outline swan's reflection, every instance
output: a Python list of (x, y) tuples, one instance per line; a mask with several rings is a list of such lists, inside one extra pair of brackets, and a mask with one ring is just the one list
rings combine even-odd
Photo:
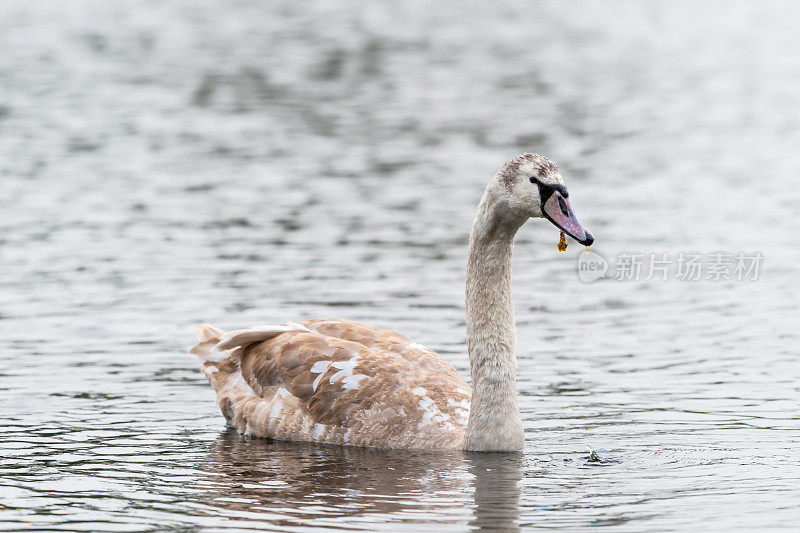
[(519, 481), (522, 475), (522, 461), (520, 455), (498, 454), (429, 453), (273, 442), (242, 437), (230, 429), (219, 436), (202, 468), (209, 475), (204, 498), (208, 506), (233, 512), (237, 520), (256, 519), (263, 526), (269, 524), (285, 528), (317, 526), (337, 528), (376, 530), (391, 523), (417, 524), (417, 529), (435, 529), (438, 525), (460, 524), (482, 529), (518, 530)]
[(469, 470), (473, 475), (471, 480), (474, 485), (474, 502), (475, 512), (470, 524), (480, 530), (509, 531), (518, 531), (520, 490), (519, 483), (522, 477), (523, 467), (523, 454), (471, 453), (465, 456), (470, 464)]

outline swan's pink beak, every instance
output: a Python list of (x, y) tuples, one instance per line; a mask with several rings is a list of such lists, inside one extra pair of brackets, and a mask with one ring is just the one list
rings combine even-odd
[(581, 244), (588, 246), (595, 242), (591, 233), (583, 227), (574, 214), (567, 199), (556, 189), (543, 204), (543, 212), (546, 218), (570, 236)]

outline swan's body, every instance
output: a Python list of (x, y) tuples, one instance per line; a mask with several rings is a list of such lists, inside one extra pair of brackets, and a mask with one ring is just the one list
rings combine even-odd
[(492, 450), (505, 451), (522, 449), (525, 440), (517, 402), (514, 312), (511, 294), (511, 263), (514, 234), (529, 217), (546, 217), (586, 245), (593, 240), (572, 215), (559, 171), (548, 159), (532, 154), (524, 154), (506, 163), (486, 188), (472, 229), (467, 266), (466, 305), (468, 346), (473, 390), (468, 386), (448, 361), (410, 338), (388, 330), (342, 320), (306, 320), (278, 326), (262, 326), (226, 334), (209, 326), (201, 326), (199, 344), (191, 350), (205, 359), (203, 370), (217, 393), (218, 402), (227, 422), (246, 435), (283, 440), (391, 448)]
[[(398, 448), (454, 449), (462, 447), (469, 414), (470, 389), (452, 366), (439, 356), (409, 338), (390, 331), (342, 320), (307, 320), (289, 324), (290, 331), (279, 331), (267, 326), (248, 333), (264, 340), (236, 350), (226, 360), (204, 362), (205, 372), (217, 392), (220, 406), (228, 422), (246, 434), (283, 440), (318, 442), (333, 444)], [(215, 345), (220, 340), (218, 332), (206, 327), (205, 331)], [(235, 333), (226, 345), (238, 344)]]

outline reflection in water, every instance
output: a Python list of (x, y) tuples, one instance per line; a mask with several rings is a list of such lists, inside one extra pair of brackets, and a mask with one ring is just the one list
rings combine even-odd
[[(381, 523), (381, 518), (392, 515), (393, 521), (419, 525), (466, 524), (480, 528), (511, 530), (518, 529), (520, 491), (518, 484), (522, 476), (522, 456), (515, 454), (465, 454), (460, 452), (428, 453), (398, 450), (384, 450), (291, 443), (246, 438), (229, 429), (220, 435), (201, 468), (209, 476), (203, 484), (205, 503), (226, 513), (255, 520), (267, 520), (281, 527), (308, 525), (345, 528), (359, 522)], [(474, 494), (474, 506), (464, 505), (470, 494)]]
[(519, 483), (522, 477), (523, 459), (522, 454), (470, 453), (466, 456), (470, 464), (469, 470), (474, 476), (474, 485), (475, 515), (470, 525), (483, 529), (491, 529), (507, 531), (512, 530), (518, 530), (520, 488)]

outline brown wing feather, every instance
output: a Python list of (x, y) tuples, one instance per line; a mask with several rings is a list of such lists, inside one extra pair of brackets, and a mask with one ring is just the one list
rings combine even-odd
[(397, 355), (389, 353), (382, 356), (360, 343), (312, 332), (308, 333), (285, 333), (269, 340), (242, 348), (239, 357), (239, 366), (245, 380), (259, 396), (268, 388), (279, 385), (285, 388), (302, 402), (315, 423), (330, 424), (341, 424), (347, 411), (359, 406), (364, 400), (371, 400), (374, 393), (371, 388), (349, 388), (344, 380), (353, 376), (364, 376), (359, 381), (374, 376), (377, 370), (384, 385), (394, 385), (397, 376), (391, 375), (408, 368), (409, 363)]
[(341, 319), (311, 319), (298, 322), (310, 329), (331, 337), (354, 341), (380, 352), (389, 352), (399, 355), (405, 359), (424, 368), (457, 376), (459, 376), (451, 364), (444, 360), (437, 354), (413, 339), (393, 331)]

